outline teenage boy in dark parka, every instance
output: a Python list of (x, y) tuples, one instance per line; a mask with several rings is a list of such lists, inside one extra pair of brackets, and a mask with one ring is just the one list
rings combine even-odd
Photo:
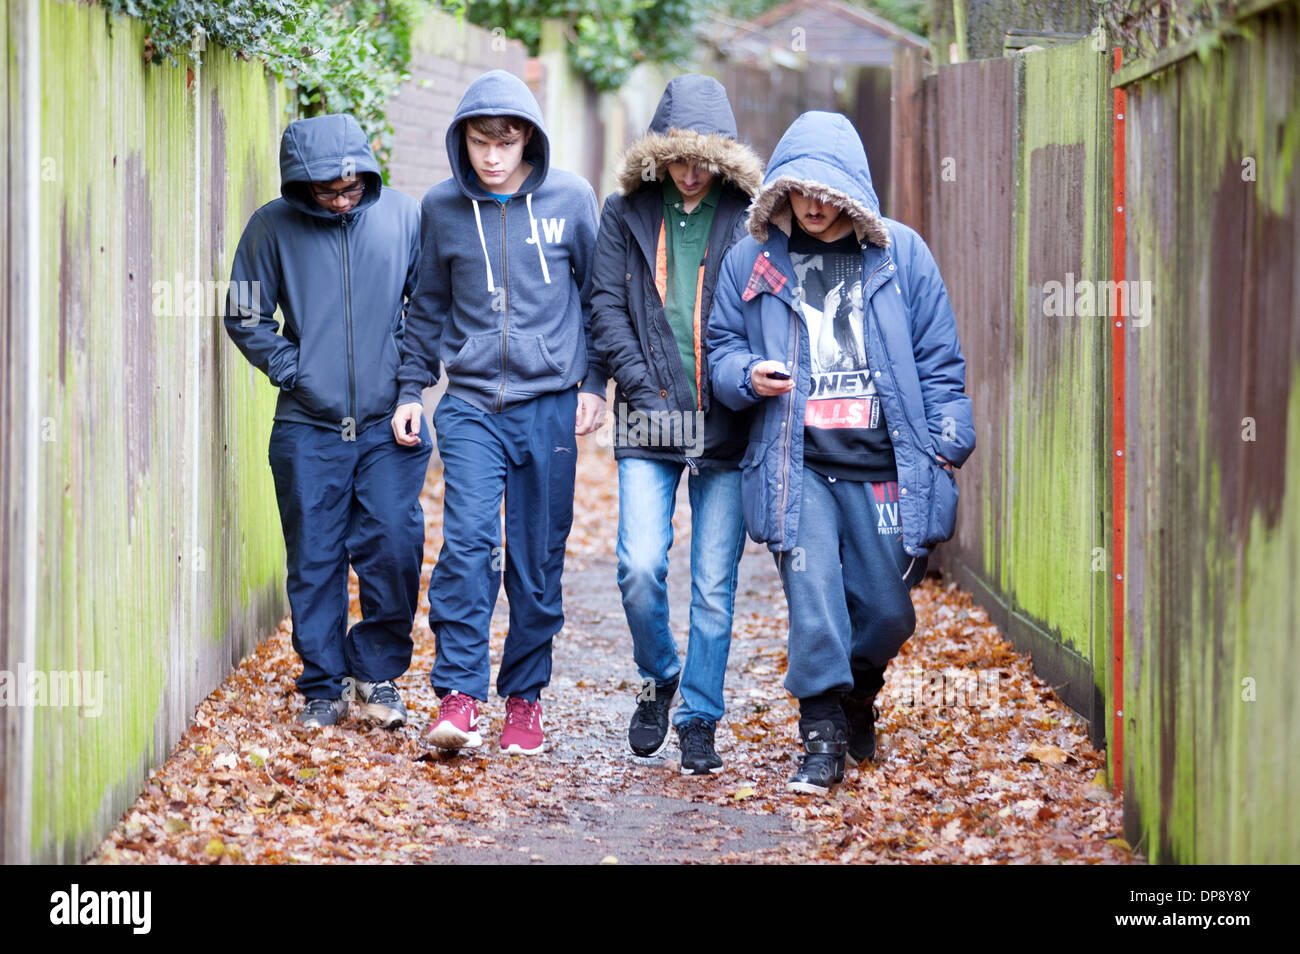
[[(613, 422), (619, 481), (618, 579), (642, 687), (629, 729), (629, 745), (637, 756), (655, 755), (665, 743), (671, 703), (680, 684), (682, 703), (673, 718), (682, 745), (682, 774), (705, 774), (723, 767), (714, 747), (715, 725), (724, 713), (723, 686), (731, 633), (738, 563), (745, 543), (738, 464), (747, 440), (748, 416), (712, 399), (705, 345), (709, 312), (721, 263), (728, 249), (744, 235), (746, 207), (761, 183), (761, 160), (737, 139), (736, 124), (723, 86), (711, 77), (690, 74), (669, 82), (645, 135), (630, 146), (619, 169), (620, 192), (606, 199), (593, 272), (593, 338), (618, 385)], [(670, 630), (666, 578), (677, 485), (687, 467), (692, 520), (690, 633), (684, 667)]]

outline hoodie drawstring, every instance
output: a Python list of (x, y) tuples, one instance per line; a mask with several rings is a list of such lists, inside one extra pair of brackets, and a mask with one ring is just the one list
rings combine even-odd
[(551, 283), (547, 263), (542, 248), (541, 242), (538, 234), (537, 223), (533, 215), (531, 207), (531, 192), (526, 193), (526, 206), (530, 221), (532, 239), (538, 250), (541, 267), (546, 285)]
[[(478, 200), (472, 200), (477, 229), (481, 247), (484, 256), (487, 279), (487, 292), (494, 292), (494, 281), (483, 229), (479, 204)], [(531, 193), (526, 193), (526, 204), (530, 222), (532, 240), (537, 248), (543, 276), (546, 284), (551, 284), (548, 266), (543, 252), (536, 222), (531, 209)]]
[(477, 228), (484, 257), (487, 277), (487, 292), (494, 292), (494, 282), (483, 230), (479, 205), (478, 201), (472, 199)]

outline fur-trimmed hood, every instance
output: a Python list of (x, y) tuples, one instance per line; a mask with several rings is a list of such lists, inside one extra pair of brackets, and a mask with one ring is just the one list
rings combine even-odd
[(859, 135), (847, 117), (836, 113), (812, 111), (799, 116), (785, 133), (774, 150), (763, 186), (751, 203), (748, 222), (749, 233), (760, 243), (767, 242), (769, 226), (774, 224), (788, 236), (791, 232), (792, 211), (788, 197), (790, 189), (796, 189), (811, 198), (837, 206), (850, 216), (859, 242), (865, 240), (881, 248), (889, 247), (889, 234), (880, 213), (879, 202), (873, 187), (866, 155)]
[(762, 182), (762, 162), (754, 151), (737, 140), (736, 123), (724, 88), (716, 79), (698, 74), (687, 74), (675, 78), (668, 83), (646, 134), (629, 147), (622, 160), (618, 177), (620, 190), (625, 195), (633, 193), (649, 181), (664, 181), (669, 163), (687, 161), (707, 168), (751, 197), (758, 191)]

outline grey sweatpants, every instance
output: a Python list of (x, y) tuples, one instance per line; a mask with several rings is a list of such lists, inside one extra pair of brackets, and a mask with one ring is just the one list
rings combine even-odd
[(903, 550), (897, 482), (858, 482), (827, 477), (805, 467), (802, 481), (803, 491), (796, 545), (791, 551), (775, 554), (789, 608), (788, 664), (785, 688), (799, 699), (831, 692), (846, 692), (853, 688), (852, 669), (884, 668), (915, 630), (915, 615), (909, 592), (924, 576), (928, 557), (914, 558)]

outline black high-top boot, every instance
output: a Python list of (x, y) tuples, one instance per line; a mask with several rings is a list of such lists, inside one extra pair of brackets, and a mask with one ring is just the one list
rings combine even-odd
[(843, 780), (847, 745), (845, 729), (830, 720), (813, 721), (801, 719), (799, 725), (806, 754), (802, 756), (799, 768), (787, 784), (787, 790), (812, 794), (828, 794), (832, 785)]
[(874, 704), (877, 695), (884, 682), (884, 669), (853, 669), (855, 688), (841, 697), (841, 706), (847, 721), (847, 761), (852, 767), (875, 758), (876, 751), (875, 723), (879, 716), (879, 710)]

